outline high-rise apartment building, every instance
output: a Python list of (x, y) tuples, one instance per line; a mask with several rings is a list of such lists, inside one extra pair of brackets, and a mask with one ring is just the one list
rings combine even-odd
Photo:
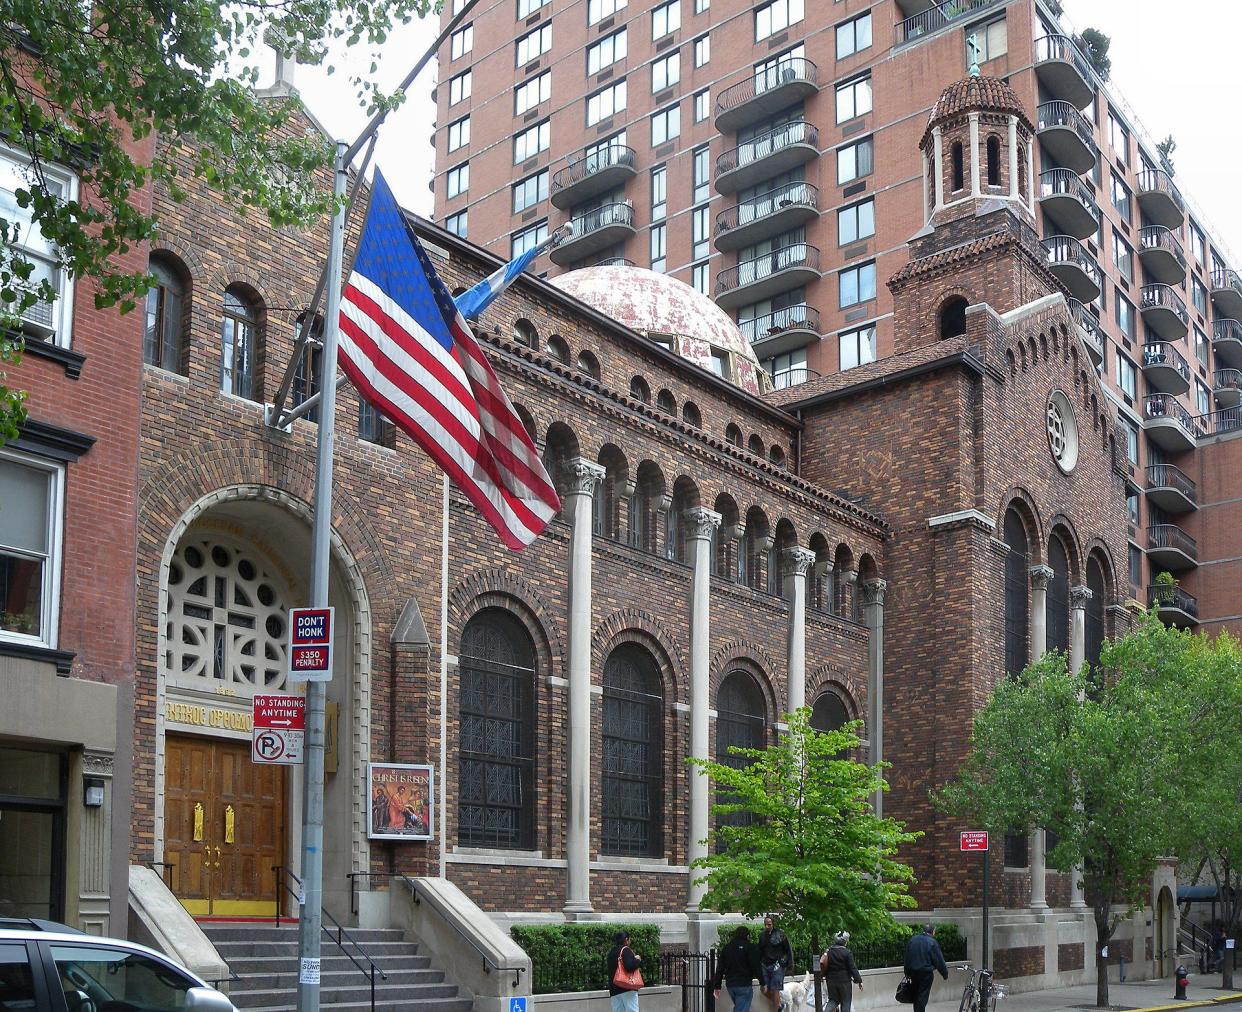
[[(1052, 1), (1020, 0), (480, 0), (440, 54), (437, 106), (435, 216), (445, 227), (502, 255), (515, 254), (570, 220), (575, 234), (551, 253), (553, 275), (599, 263), (623, 263), (671, 274), (712, 297), (735, 318), (778, 389), (891, 355), (896, 349), (892, 297), (886, 284), (908, 261), (907, 241), (924, 226), (925, 211), (967, 194), (998, 194), (1002, 177), (1036, 205), (1040, 239), (1112, 402), (1129, 464), (1132, 537), (1126, 567), (1135, 597), (1147, 601), (1157, 572), (1172, 571), (1180, 583), (1164, 609), (1171, 620), (1186, 624), (1234, 614), (1223, 602), (1208, 616), (1196, 600), (1199, 541), (1220, 542), (1199, 502), (1205, 462), (1195, 448), (1236, 427), (1242, 388), (1242, 278), (1204, 219), (1188, 207), (1170, 171), (1135, 116), (1093, 68)], [(975, 120), (985, 154), (973, 165), (968, 147), (951, 149), (948, 175), (933, 193), (918, 152), (932, 106), (942, 89), (973, 66), (1012, 85), (1032, 122), (1032, 144), (999, 144), (1001, 125)], [(1017, 165), (996, 165), (1002, 146)], [(446, 4), (445, 23), (465, 3)]]

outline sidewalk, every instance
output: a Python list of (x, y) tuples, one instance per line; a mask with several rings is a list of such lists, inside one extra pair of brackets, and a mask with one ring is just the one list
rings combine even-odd
[[(1221, 990), (1219, 975), (1191, 975), (1185, 1002), (1173, 1000), (1174, 983), (1171, 977), (1160, 980), (1119, 984), (1113, 981), (1109, 987), (1110, 1008), (1130, 1010), (1174, 1009), (1192, 1007), (1197, 1003), (1223, 1004), (1227, 1002), (1242, 1002), (1242, 992)], [(1010, 996), (998, 1003), (997, 1012), (1060, 1012), (1067, 1009), (1076, 1012), (1095, 1008), (1096, 985), (1092, 983), (1072, 987), (1024, 992)], [(958, 1001), (929, 1003), (928, 1012), (957, 1012)], [(883, 1008), (883, 1012), (896, 1012), (911, 1007), (894, 1004)]]

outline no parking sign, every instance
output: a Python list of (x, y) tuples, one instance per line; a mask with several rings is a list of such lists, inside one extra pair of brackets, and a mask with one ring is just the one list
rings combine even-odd
[(302, 763), (305, 732), (305, 701), (304, 697), (288, 694), (258, 694), (253, 700), (252, 762), (264, 764), (296, 765)]

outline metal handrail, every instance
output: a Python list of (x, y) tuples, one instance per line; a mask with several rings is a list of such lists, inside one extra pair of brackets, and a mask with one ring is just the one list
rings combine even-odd
[(614, 266), (633, 267), (635, 262), (625, 257), (610, 257), (598, 262), (595, 266)]
[(801, 81), (818, 86), (818, 74), (816, 65), (804, 57), (790, 57), (778, 60), (775, 64), (757, 69), (748, 79), (727, 89), (717, 98), (716, 115), (735, 108), (781, 85)]
[(895, 44), (900, 45), (925, 35), (933, 33), (950, 24), (961, 20), (980, 10), (997, 4), (1001, 0), (955, 0), (950, 3), (942, 3), (903, 20), (895, 25)]
[(1213, 341), (1235, 340), (1242, 342), (1242, 321), (1228, 318), (1219, 318), (1213, 321)]
[(1196, 483), (1179, 468), (1172, 464), (1162, 463), (1149, 465), (1146, 470), (1147, 476), (1147, 488), (1173, 488), (1193, 502), (1197, 500)]
[(1077, 198), (1093, 215), (1098, 221), (1099, 211), (1097, 202), (1080, 175), (1072, 170), (1064, 168), (1054, 168), (1040, 172), (1040, 198), (1055, 195), (1067, 195)]
[(1072, 103), (1062, 100), (1053, 100), (1039, 105), (1037, 109), (1036, 131), (1057, 127), (1073, 128), (1085, 145), (1098, 157), (1098, 146), (1095, 141), (1089, 121)]
[(774, 389), (779, 390), (799, 385), (820, 377), (820, 372), (805, 366), (795, 367), (784, 371), (772, 380)]
[(1214, 390), (1229, 389), (1235, 389), (1242, 390), (1242, 370), (1234, 368), (1220, 368), (1215, 371), (1214, 378)]
[(1242, 295), (1242, 280), (1236, 270), (1228, 268), (1213, 270), (1211, 278), (1212, 287), (1213, 291), (1232, 290), (1238, 294)]
[(1058, 235), (1044, 238), (1042, 244), (1050, 264), (1069, 264), (1077, 266), (1093, 280), (1097, 287), (1100, 285), (1100, 269), (1081, 241), (1071, 236)]
[(610, 144), (588, 155), (570, 156), (567, 160), (567, 167), (556, 172), (552, 179), (552, 190), (555, 192), (605, 169), (617, 166), (631, 168), (635, 167), (636, 153), (632, 147), (619, 144)]
[(1150, 524), (1147, 529), (1149, 548), (1171, 548), (1182, 552), (1192, 559), (1198, 559), (1197, 541), (1188, 533), (1181, 528), (1173, 524)]
[(804, 265), (814, 270), (819, 271), (819, 249), (806, 243), (795, 243), (773, 250), (766, 254), (739, 263), (735, 266), (719, 273), (716, 280), (715, 290), (718, 295), (777, 273), (795, 266)]
[[(373, 1012), (376, 1004), (375, 988), (376, 984), (375, 976), (378, 971), (381, 980), (388, 980), (388, 975), (375, 961), (364, 948), (336, 919), (329, 911), (321, 907), (321, 914), (330, 921), (337, 931), (335, 937), (327, 925), (321, 924), (321, 930), (370, 982), (370, 1004)], [(301, 907), (304, 903), (301, 878), (285, 865), (272, 866), (272, 871), (277, 873), (279, 882), (298, 902)], [(351, 944), (369, 965), (369, 969), (363, 967), (345, 947), (345, 942)], [(280, 922), (280, 904), (278, 898), (276, 906), (276, 924)], [(292, 878), (300, 887), (295, 891), (287, 879)]]
[[(482, 959), (485, 973), (498, 972), (511, 972), (515, 974), (514, 985), (515, 989), (520, 982), (520, 975), (527, 969), (523, 966), (500, 965), (494, 962), (486, 951), (479, 947), (477, 943), (450, 919), (445, 916), (444, 921), (452, 926), (458, 935), (471, 946)], [(430, 894), (425, 897), (421, 897), (419, 883), (402, 873), (395, 873), (390, 877), (402, 879), (411, 890), (415, 904), (420, 905), (424, 898), (433, 906), (439, 908), (436, 898)]]
[(820, 329), (820, 315), (817, 309), (805, 304), (800, 304), (777, 310), (771, 313), (737, 324), (750, 344), (771, 334), (778, 333), (797, 327), (801, 329), (810, 329), (818, 333)]
[(607, 203), (578, 216), (572, 218), (573, 234), (568, 243), (608, 225), (619, 224), (634, 227), (634, 209), (632, 205), (621, 202)]
[(796, 180), (765, 192), (749, 200), (725, 209), (718, 214), (715, 220), (715, 232), (720, 234), (762, 219), (787, 206), (798, 206), (816, 209), (818, 205), (818, 189), (812, 184)]
[(1100, 337), (1100, 324), (1096, 316), (1088, 310), (1086, 306), (1078, 299), (1067, 299), (1071, 314), (1077, 326), (1083, 330), (1094, 339), (1098, 341)]
[(1183, 426), (1195, 439), (1203, 434), (1203, 429), (1188, 409), (1171, 394), (1163, 393), (1149, 394), (1144, 400), (1144, 415), (1145, 419), (1171, 418)]
[(1143, 346), (1143, 367), (1164, 366), (1174, 368), (1188, 383), (1191, 376), (1191, 371), (1189, 363), (1177, 350), (1173, 345), (1167, 342), (1149, 342)]
[(1171, 199), (1178, 208), (1184, 212), (1184, 203), (1181, 193), (1166, 170), (1152, 167), (1141, 170), (1137, 175), (1137, 189), (1140, 194), (1158, 192), (1163, 193)]
[(1035, 41), (1036, 49), (1035, 64), (1054, 60), (1071, 63), (1088, 84), (1093, 84), (1094, 77), (1089, 64), (1082, 52), (1070, 37), (1058, 33), (1039, 37)]
[(1141, 250), (1164, 249), (1171, 253), (1184, 270), (1187, 266), (1187, 262), (1182, 245), (1173, 231), (1165, 226), (1144, 226), (1140, 231), (1140, 242)]
[(1178, 608), (1194, 618), (1198, 618), (1197, 598), (1175, 586), (1148, 585), (1148, 600), (1149, 606), (1157, 604), (1162, 605), (1168, 605)]
[(767, 157), (793, 144), (806, 144), (818, 147), (818, 131), (816, 125), (800, 119), (787, 122), (755, 136), (718, 156), (716, 163), (717, 175), (736, 169)]
[(1161, 308), (1167, 309), (1175, 313), (1184, 323), (1189, 324), (1189, 314), (1184, 302), (1169, 284), (1149, 284), (1141, 287), (1140, 309)]

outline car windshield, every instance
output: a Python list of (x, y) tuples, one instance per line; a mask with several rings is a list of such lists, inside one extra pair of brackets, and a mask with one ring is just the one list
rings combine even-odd
[(106, 1003), (107, 1012), (178, 1012), (185, 1008), (186, 992), (196, 985), (194, 981), (158, 960), (141, 953), (98, 945), (53, 945), (51, 949), (70, 1012), (97, 1012)]

